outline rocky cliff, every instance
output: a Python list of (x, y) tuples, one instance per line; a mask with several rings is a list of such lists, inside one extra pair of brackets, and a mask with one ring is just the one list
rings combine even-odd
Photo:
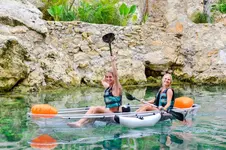
[(78, 86), (83, 84), (91, 86), (98, 85), (103, 76), (105, 71), (110, 67), (109, 56), (109, 48), (107, 44), (103, 42), (101, 37), (105, 34), (111, 32), (116, 33), (116, 39), (112, 45), (112, 49), (117, 55), (117, 67), (122, 85), (135, 84), (144, 84), (152, 82), (157, 82), (165, 72), (169, 72), (173, 74), (174, 78), (178, 81), (197, 83), (210, 83), (219, 84), (226, 83), (226, 23), (224, 19), (217, 23), (213, 24), (195, 24), (189, 19), (192, 13), (203, 8), (201, 1), (187, 0), (149, 0), (149, 5), (150, 17), (149, 21), (142, 25), (136, 25), (124, 27), (92, 24), (80, 22), (47, 22), (42, 19), (42, 14), (33, 4), (26, 0), (0, 0), (0, 90), (4, 91), (25, 89), (30, 91), (45, 88), (63, 87)]

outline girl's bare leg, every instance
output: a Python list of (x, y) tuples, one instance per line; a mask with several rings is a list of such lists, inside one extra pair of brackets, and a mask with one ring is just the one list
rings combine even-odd
[(138, 112), (142, 112), (149, 111), (156, 110), (158, 109), (154, 107), (149, 105), (145, 105), (141, 106), (138, 110), (135, 111)]
[[(86, 112), (86, 116), (87, 114), (91, 114), (106, 113), (112, 113), (111, 111), (102, 106), (98, 106), (96, 107), (92, 107)], [(92, 120), (88, 118), (83, 118), (75, 122), (68, 123), (69, 126), (72, 127), (81, 127), (85, 124), (90, 123), (88, 122)]]

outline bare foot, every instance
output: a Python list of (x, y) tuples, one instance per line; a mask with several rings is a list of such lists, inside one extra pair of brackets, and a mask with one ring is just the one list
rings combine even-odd
[(82, 127), (82, 124), (78, 122), (70, 122), (72, 123), (67, 123), (67, 125), (74, 128), (78, 128)]

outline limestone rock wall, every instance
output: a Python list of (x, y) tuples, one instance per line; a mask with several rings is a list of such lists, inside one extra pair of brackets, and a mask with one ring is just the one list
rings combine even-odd
[(20, 87), (27, 87), (31, 90), (39, 90), (40, 87), (46, 87), (50, 88), (59, 87), (77, 86), (83, 84), (91, 86), (95, 86), (100, 84), (100, 80), (103, 78), (104, 74), (110, 67), (110, 54), (108, 45), (102, 41), (102, 36), (107, 33), (112, 32), (116, 33), (116, 39), (112, 45), (113, 52), (117, 54), (117, 65), (121, 83), (124, 84), (144, 84), (147, 80), (144, 73), (145, 68), (142, 62), (133, 54), (132, 49), (142, 51), (142, 41), (140, 36), (141, 32), (141, 26), (126, 27), (122, 27), (107, 25), (96, 25), (78, 22), (47, 22), (48, 33), (44, 36), (41, 34), (29, 29), (25, 26), (20, 26), (12, 27), (8, 26), (4, 27), (9, 32), (4, 32), (5, 35), (12, 35), (19, 43), (23, 43), (23, 46), (26, 47), (26, 54), (23, 56), (27, 58), (22, 63), (27, 66), (26, 78), (24, 80), (20, 80)]
[[(180, 45), (178, 61), (183, 64), (183, 68), (178, 68), (174, 70), (174, 74), (183, 80), (187, 80), (195, 82), (208, 83), (225, 83), (225, 72), (226, 66), (225, 62), (226, 36), (225, 34), (226, 30), (225, 26), (226, 26), (225, 22), (221, 22), (213, 24), (196, 24), (192, 23), (189, 19), (192, 13), (198, 10), (203, 12), (203, 4), (200, 0), (195, 2), (191, 0), (180, 2), (182, 1), (174, 1), (168, 0), (168, 4), (167, 8), (168, 10), (165, 14), (168, 23), (166, 27), (166, 32), (176, 34), (176, 36), (180, 38), (181, 45)], [(215, 1), (211, 1), (212, 4)]]
[[(110, 63), (109, 58), (110, 54), (108, 45), (102, 41), (102, 36), (107, 33), (112, 32), (116, 34), (116, 39), (112, 44), (112, 49), (117, 55), (117, 66), (120, 78), (120, 82), (124, 85), (133, 84), (144, 84), (148, 82), (156, 82), (164, 73), (168, 72), (172, 73), (177, 80), (198, 83), (226, 83), (226, 31), (225, 24), (221, 22), (214, 24), (194, 24), (189, 19), (189, 14), (197, 9), (201, 9), (202, 4), (191, 0), (187, 1), (158, 0), (154, 1), (150, 1), (150, 19), (146, 24), (142, 25), (122, 27), (107, 25), (101, 25), (78, 22), (47, 22), (41, 19), (41, 12), (32, 5), (26, 1), (16, 1), (10, 0), (0, 4), (0, 69), (1, 73), (0, 78), (0, 91), (8, 91), (12, 89), (21, 90), (26, 86), (29, 91), (38, 90), (43, 87), (47, 88), (77, 86), (85, 84), (91, 86), (99, 85), (102, 78), (106, 70), (110, 69)], [(6, 13), (15, 8), (17, 13), (14, 12)], [(199, 5), (194, 9), (190, 9), (195, 5)]]
[(6, 91), (10, 90), (15, 86), (22, 80), (25, 79), (28, 74), (27, 67), (24, 63), (25, 60), (26, 50), (20, 43), (18, 43), (17, 39), (13, 37), (7, 36), (1, 36), (0, 34), (0, 91)]

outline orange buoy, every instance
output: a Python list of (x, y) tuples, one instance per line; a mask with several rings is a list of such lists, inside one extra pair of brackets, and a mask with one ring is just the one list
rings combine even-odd
[(46, 150), (50, 150), (55, 148), (56, 146), (57, 148), (57, 141), (53, 138), (50, 136), (46, 134), (42, 134), (44, 135), (39, 136), (36, 138), (32, 140), (30, 145), (32, 148)]
[(175, 99), (174, 107), (181, 108), (188, 108), (192, 107), (192, 106), (194, 103), (193, 99), (192, 99), (188, 97), (180, 97)]
[(37, 114), (41, 116), (42, 117), (47, 117), (45, 118), (53, 117), (58, 113), (57, 109), (47, 104), (36, 104), (38, 105), (34, 105), (31, 109), (32, 114)]

